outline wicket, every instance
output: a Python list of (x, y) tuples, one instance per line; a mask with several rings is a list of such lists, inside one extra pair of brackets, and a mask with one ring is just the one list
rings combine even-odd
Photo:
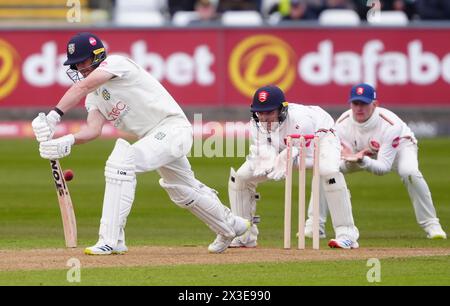
[(319, 165), (319, 137), (314, 135), (290, 135), (286, 137), (286, 143), (288, 152), (287, 157), (288, 158), (286, 175), (285, 190), (285, 206), (284, 229), (284, 249), (291, 249), (291, 231), (292, 197), (292, 179), (293, 171), (292, 148), (294, 146), (293, 139), (298, 139), (299, 143), (299, 154), (298, 158), (299, 178), (299, 190), (298, 235), (298, 249), (305, 249), (305, 235), (304, 231), (305, 227), (306, 209), (305, 207), (306, 195), (306, 141), (313, 141), (314, 150), (313, 161), (312, 193), (313, 217), (313, 249), (319, 250), (319, 186), (320, 182)]

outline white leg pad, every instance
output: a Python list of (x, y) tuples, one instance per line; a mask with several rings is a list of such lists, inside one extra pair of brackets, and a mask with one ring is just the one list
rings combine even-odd
[(125, 245), (125, 228), (127, 219), (125, 218), (120, 225), (118, 240), (118, 245)]
[(189, 186), (174, 184), (169, 184), (160, 178), (159, 183), (167, 192), (172, 201), (179, 206), (187, 209), (205, 223), (213, 231), (226, 237), (236, 237), (236, 228), (240, 226), (236, 222), (236, 217), (231, 213), (230, 209), (223, 205), (215, 194), (212, 194), (209, 188), (204, 191), (197, 190)]
[[(319, 196), (319, 223), (321, 228), (324, 229), (327, 220), (328, 210), (328, 206), (325, 193), (324, 191), (323, 184), (320, 184), (319, 189), (320, 187)], [(312, 200), (313, 202), (312, 193), (310, 199), (308, 206), (308, 218), (306, 222), (306, 225), (312, 227), (313, 209)]]
[(130, 212), (134, 198), (136, 185), (136, 181), (134, 159), (134, 151), (129, 143), (122, 139), (118, 139), (114, 149), (109, 158), (106, 164), (105, 171), (105, 180), (106, 182), (101, 223), (99, 232), (100, 240), (111, 247), (115, 249), (120, 238), (124, 239), (124, 228), (126, 223), (126, 219)]
[(321, 176), (321, 181), (330, 213), (333, 225), (335, 231), (336, 239), (349, 239), (356, 242), (359, 237), (359, 232), (354, 223), (350, 198), (350, 195), (343, 174), (339, 172), (332, 175)]
[(261, 198), (257, 192), (255, 186), (251, 186), (244, 181), (240, 179), (234, 169), (232, 168), (230, 172), (229, 183), (228, 185), (229, 199), (232, 212), (236, 215), (244, 218), (248, 220), (252, 220), (255, 215), (256, 211), (257, 201)]
[[(229, 198), (231, 209), (234, 215), (239, 216), (252, 222), (256, 214), (257, 202), (260, 198), (260, 196), (256, 191), (256, 183), (253, 183), (243, 180), (233, 168), (231, 167), (228, 188)], [(256, 224), (252, 224), (251, 229), (244, 235), (239, 238), (240, 243), (246, 244), (257, 240), (257, 238), (259, 231)]]

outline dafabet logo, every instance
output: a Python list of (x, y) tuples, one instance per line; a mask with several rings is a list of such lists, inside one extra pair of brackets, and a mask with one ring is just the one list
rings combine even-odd
[(255, 35), (247, 38), (242, 41), (236, 46), (232, 52), (229, 63), (229, 72), (232, 83), (242, 94), (248, 97), (252, 97), (255, 91), (260, 87), (269, 84), (273, 84), (278, 86), (285, 91), (291, 87), (296, 77), (296, 55), (291, 46), (284, 41), (272, 35)]
[(15, 88), (18, 82), (20, 73), (20, 63), (19, 56), (16, 50), (8, 43), (0, 38), (0, 103), (3, 98), (8, 96)]

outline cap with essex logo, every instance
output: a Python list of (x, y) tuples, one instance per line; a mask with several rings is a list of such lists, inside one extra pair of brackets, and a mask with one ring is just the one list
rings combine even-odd
[(367, 104), (371, 104), (373, 101), (377, 99), (375, 89), (370, 85), (365, 83), (361, 83), (352, 87), (350, 94), (350, 98), (349, 100), (350, 104), (352, 102), (359, 101)]
[(260, 88), (255, 92), (251, 106), (251, 112), (263, 112), (272, 111), (280, 108), (286, 103), (285, 96), (282, 90), (276, 86), (272, 85), (268, 85), (270, 86), (265, 86)]

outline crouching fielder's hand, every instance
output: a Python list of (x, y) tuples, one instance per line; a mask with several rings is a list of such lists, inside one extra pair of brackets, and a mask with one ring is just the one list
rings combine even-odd
[(40, 149), (39, 147), (41, 157), (45, 159), (49, 159), (51, 160), (55, 159), (59, 159), (69, 155), (71, 152), (71, 147), (75, 142), (75, 138), (73, 134), (69, 134), (60, 138), (48, 141), (42, 142), (40, 144)]
[[(283, 179), (284, 177), (285, 179), (288, 160), (288, 149), (286, 148), (276, 157), (274, 165), (273, 171), (269, 173), (267, 177), (270, 179), (275, 180), (277, 181)], [(291, 162), (298, 156), (299, 152), (297, 148), (296, 147), (292, 147), (291, 149), (292, 153)]]
[(61, 121), (61, 117), (56, 111), (52, 110), (46, 116), (44, 113), (40, 113), (32, 122), (33, 131), (38, 142), (48, 141), (48, 140), (52, 139), (56, 129), (56, 125)]

